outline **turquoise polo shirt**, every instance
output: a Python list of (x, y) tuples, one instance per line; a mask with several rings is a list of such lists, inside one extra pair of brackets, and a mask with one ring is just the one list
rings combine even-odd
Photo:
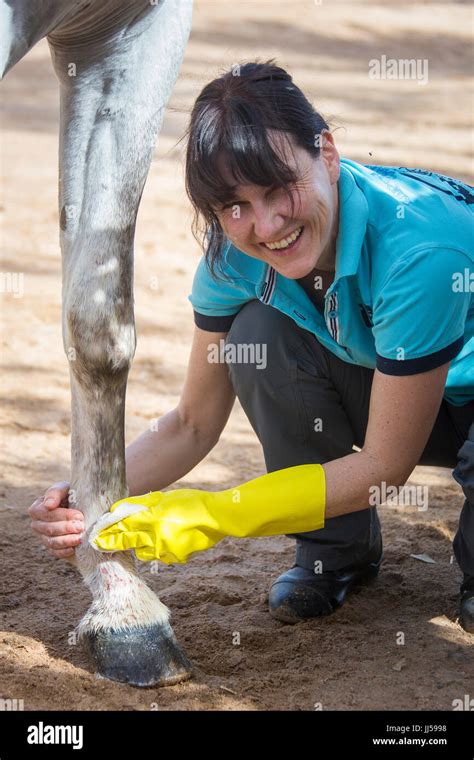
[(409, 375), (424, 372), (450, 362), (444, 397), (455, 406), (474, 400), (474, 189), (458, 180), (421, 169), (365, 165), (342, 157), (339, 184), (339, 227), (336, 245), (335, 277), (325, 296), (324, 314), (319, 310), (298, 281), (286, 278), (265, 262), (250, 257), (227, 241), (223, 248), (222, 271), (228, 279), (214, 280), (203, 256), (195, 273), (189, 300), (193, 307), (195, 324), (202, 329), (214, 332), (227, 332), (242, 306), (254, 298), (285, 313), (301, 327), (312, 332), (325, 347), (344, 361), (394, 375)]

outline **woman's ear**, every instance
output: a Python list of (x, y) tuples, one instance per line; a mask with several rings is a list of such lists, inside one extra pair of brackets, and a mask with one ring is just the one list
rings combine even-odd
[(322, 157), (326, 165), (330, 179), (331, 184), (335, 184), (339, 179), (340, 173), (340, 159), (338, 151), (335, 145), (334, 139), (329, 130), (325, 129), (321, 130), (322, 141), (320, 157)]

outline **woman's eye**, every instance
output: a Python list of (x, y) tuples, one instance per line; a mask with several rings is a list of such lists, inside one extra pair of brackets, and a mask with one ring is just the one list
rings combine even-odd
[[(220, 210), (222, 212), (229, 209), (234, 209), (235, 207), (239, 207), (247, 205), (249, 203), (246, 201), (232, 201), (222, 206)], [(278, 186), (270, 187), (268, 191), (268, 195), (272, 195), (279, 191), (283, 191), (283, 187), (279, 184)]]

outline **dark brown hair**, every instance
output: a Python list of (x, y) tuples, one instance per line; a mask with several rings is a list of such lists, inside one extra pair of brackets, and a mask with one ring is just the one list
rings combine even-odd
[[(292, 136), (295, 143), (317, 158), (320, 151), (318, 136), (328, 125), (299, 88), (293, 83), (291, 75), (275, 64), (273, 59), (266, 62), (253, 62), (238, 64), (205, 86), (194, 103), (189, 126), (184, 136), (187, 140), (185, 171), (186, 191), (194, 209), (193, 234), (203, 247), (210, 272), (216, 277), (216, 268), (222, 265), (221, 251), (225, 236), (214, 209), (233, 200), (237, 184), (255, 184), (265, 187), (284, 188), (291, 198), (287, 185), (296, 180), (292, 170), (275, 151), (267, 133), (268, 129), (283, 131)], [(223, 157), (227, 169), (235, 181), (235, 185), (230, 185), (224, 180), (218, 164), (219, 157)]]

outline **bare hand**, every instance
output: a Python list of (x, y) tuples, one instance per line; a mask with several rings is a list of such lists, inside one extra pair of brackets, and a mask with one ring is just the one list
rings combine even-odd
[(40, 535), (42, 542), (46, 547), (51, 555), (57, 558), (63, 558), (73, 556), (75, 552), (75, 547), (81, 543), (81, 534), (85, 529), (84, 514), (75, 508), (68, 508), (69, 483), (61, 482), (55, 484), (48, 488), (44, 495), (35, 500), (27, 511), (32, 519), (31, 528)]

